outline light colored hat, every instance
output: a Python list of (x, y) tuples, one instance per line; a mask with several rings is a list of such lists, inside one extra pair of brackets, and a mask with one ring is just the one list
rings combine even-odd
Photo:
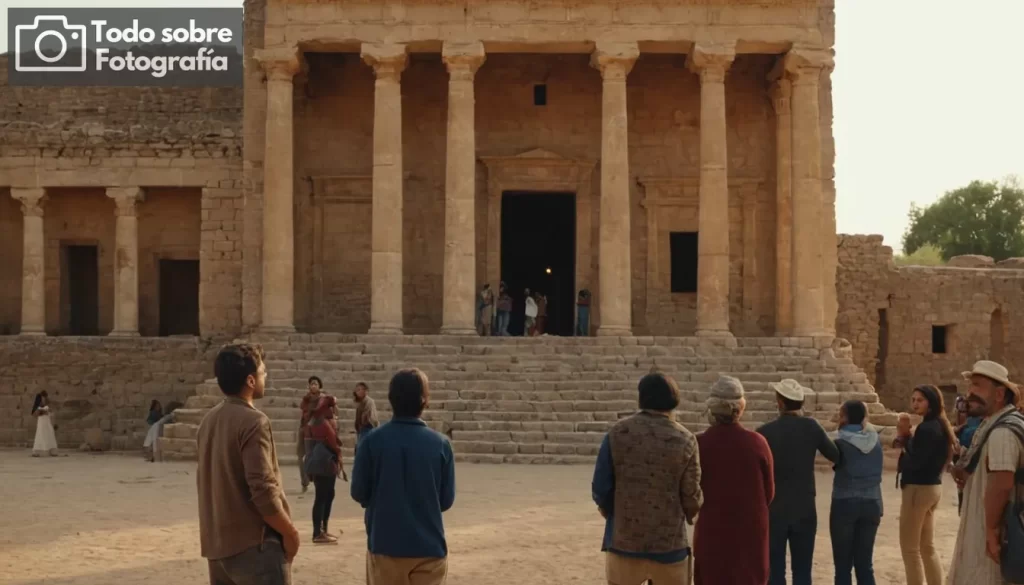
[(809, 390), (801, 385), (795, 380), (791, 379), (785, 379), (777, 383), (770, 383), (769, 387), (782, 397), (795, 402), (803, 402), (805, 398), (805, 392)]
[(980, 375), (991, 379), (1004, 385), (1012, 391), (1020, 398), (1020, 392), (1017, 386), (1010, 381), (1007, 368), (995, 362), (987, 360), (982, 360), (975, 363), (971, 371), (962, 372), (962, 376), (967, 379), (974, 375)]
[(745, 393), (741, 382), (736, 378), (729, 376), (720, 376), (716, 382), (712, 385), (710, 397), (706, 403), (709, 412), (713, 415), (721, 415), (726, 416), (730, 415), (739, 408), (739, 404), (744, 397)]

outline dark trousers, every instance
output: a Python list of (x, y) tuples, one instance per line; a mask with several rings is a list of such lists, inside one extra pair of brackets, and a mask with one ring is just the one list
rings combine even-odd
[(786, 554), (788, 543), (791, 559), (792, 585), (811, 585), (812, 564), (817, 526), (816, 512), (812, 510), (809, 515), (796, 519), (770, 517), (769, 542), (770, 572), (769, 585), (786, 585)]
[(332, 504), (335, 497), (335, 488), (337, 477), (333, 475), (329, 476), (315, 476), (312, 478), (315, 490), (315, 494), (312, 512), (313, 528), (313, 534), (314, 538), (327, 531), (328, 522), (331, 512)]
[(881, 509), (878, 501), (866, 499), (841, 499), (832, 501), (830, 516), (830, 530), (835, 570), (835, 585), (853, 585), (851, 571), (855, 572), (857, 585), (875, 585), (873, 570), (873, 548), (881, 517)]
[(208, 561), (210, 585), (291, 585), (291, 565), (286, 561), (281, 541), (270, 536), (263, 544), (248, 549), (237, 555), (228, 558)]

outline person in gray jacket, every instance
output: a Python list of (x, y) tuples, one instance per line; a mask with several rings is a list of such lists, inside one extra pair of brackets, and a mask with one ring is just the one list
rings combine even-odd
[(836, 445), (840, 453), (840, 461), (835, 465), (830, 522), (830, 526), (836, 585), (853, 585), (851, 571), (855, 572), (857, 585), (875, 585), (873, 569), (873, 547), (883, 512), (883, 504), (881, 487), (884, 460), (881, 442), (877, 431), (869, 424), (866, 405), (859, 401), (852, 400), (843, 404), (840, 411), (840, 425)]

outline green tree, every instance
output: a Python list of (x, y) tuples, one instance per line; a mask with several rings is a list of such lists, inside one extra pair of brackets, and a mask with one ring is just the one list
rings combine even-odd
[(1012, 257), (1024, 256), (1024, 189), (1015, 177), (999, 183), (974, 181), (968, 186), (947, 192), (936, 202), (923, 208), (912, 203), (909, 215), (910, 224), (903, 237), (903, 251), (910, 256), (924, 246), (930, 244), (938, 248), (944, 261), (958, 255), (973, 254), (989, 256), (997, 261)]
[(913, 254), (896, 255), (893, 262), (898, 266), (940, 266), (945, 264), (941, 250), (937, 247), (931, 244), (927, 244), (917, 249)]

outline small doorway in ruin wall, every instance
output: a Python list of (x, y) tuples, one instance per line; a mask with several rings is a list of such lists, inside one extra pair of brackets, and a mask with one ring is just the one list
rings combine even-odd
[(68, 335), (85, 336), (99, 335), (99, 253), (97, 245), (85, 245), (62, 242), (60, 260), (61, 285), (60, 289), (61, 299), (61, 332)]
[(501, 278), (507, 285), (514, 302), (509, 331), (513, 335), (522, 335), (524, 327), (525, 288), (546, 295), (548, 301), (545, 334), (568, 336), (573, 335), (575, 319), (576, 197), (574, 193), (510, 192), (502, 193), (501, 206)]
[(182, 335), (199, 335), (199, 260), (159, 259), (159, 336)]

